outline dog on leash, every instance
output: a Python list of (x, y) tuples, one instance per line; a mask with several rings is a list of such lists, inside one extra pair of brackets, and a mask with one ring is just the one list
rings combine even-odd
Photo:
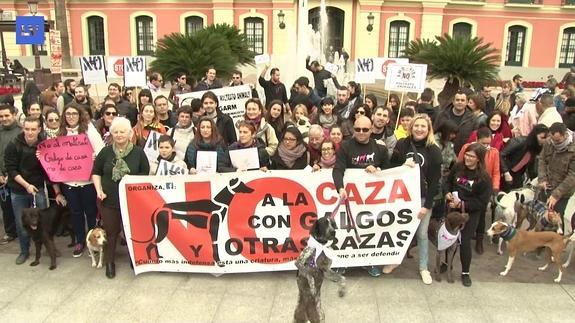
[(56, 261), (56, 257), (61, 255), (54, 243), (54, 237), (58, 229), (62, 222), (67, 223), (69, 213), (61, 212), (58, 206), (54, 203), (49, 207), (44, 209), (34, 208), (25, 208), (22, 212), (22, 222), (24, 227), (27, 231), (34, 242), (36, 250), (35, 259), (30, 265), (33, 266), (38, 266), (41, 255), (41, 247), (44, 244), (51, 259), (50, 270), (54, 270), (57, 266)]
[[(494, 221), (501, 221), (513, 226), (520, 227), (520, 225), (523, 221), (523, 219), (519, 219), (520, 212), (522, 205), (526, 203), (528, 204), (534, 200), (535, 192), (531, 187), (521, 188), (522, 189), (513, 190), (508, 193), (503, 192), (499, 192), (495, 198), (494, 202), (495, 206), (493, 210), (494, 214), (493, 219)], [(497, 254), (502, 255), (503, 253), (502, 246), (503, 248), (503, 239), (499, 238), (498, 245)]]
[(439, 221), (436, 219), (431, 218), (428, 228), (428, 238), (438, 249), (436, 256), (436, 262), (434, 272), (435, 280), (441, 281), (441, 261), (442, 255), (445, 255), (447, 266), (447, 281), (450, 283), (454, 283), (452, 272), (453, 266), (453, 260), (458, 251), (460, 232), (469, 218), (467, 214), (455, 211), (447, 214), (445, 220)]
[[(511, 269), (515, 258), (518, 253), (532, 251), (540, 247), (546, 247), (550, 249), (551, 253), (551, 261), (557, 265), (559, 269), (558, 277), (554, 281), (558, 283), (561, 281), (564, 267), (559, 264), (561, 259), (561, 254), (568, 242), (575, 241), (575, 234), (570, 237), (564, 237), (556, 232), (540, 231), (542, 232), (518, 230), (513, 226), (501, 221), (497, 221), (492, 224), (487, 233), (490, 237), (498, 236), (504, 239), (507, 243), (507, 247), (509, 255), (508, 261), (504, 271), (499, 274), (505, 277)], [(549, 262), (545, 265), (537, 269), (543, 271), (547, 269), (549, 265)]]
[(341, 298), (345, 295), (345, 277), (335, 272), (331, 268), (332, 261), (329, 257), (331, 243), (335, 237), (337, 227), (334, 219), (328, 216), (325, 216), (315, 221), (310, 230), (310, 236), (306, 247), (301, 253), (297, 259), (295, 264), (298, 269), (297, 283), (299, 291), (298, 302), (294, 315), (294, 323), (307, 322), (324, 322), (325, 318), (321, 305), (321, 289), (324, 277), (338, 283), (339, 287), (338, 293)]
[[(105, 229), (100, 228), (95, 228), (88, 231), (86, 238), (86, 245), (91, 258), (92, 263), (92, 267), (102, 268), (102, 264), (104, 256), (104, 246), (107, 242)], [(95, 256), (96, 252), (99, 258), (97, 264)]]

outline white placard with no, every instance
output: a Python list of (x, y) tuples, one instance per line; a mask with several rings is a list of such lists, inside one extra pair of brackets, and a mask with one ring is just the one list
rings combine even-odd
[(107, 83), (105, 64), (104, 56), (100, 55), (95, 56), (87, 56), (79, 58), (82, 75), (85, 84), (89, 85)]
[(162, 159), (159, 163), (157, 168), (156, 175), (166, 176), (181, 175), (185, 175), (188, 173), (187, 169), (177, 165), (171, 162), (165, 161), (167, 160)]
[(197, 173), (212, 174), (216, 174), (217, 168), (217, 152), (213, 151), (197, 151), (196, 160), (196, 169)]
[(375, 62), (376, 58), (357, 58), (355, 61), (355, 76), (354, 78), (355, 82), (363, 84), (375, 84)]
[(229, 150), (229, 154), (233, 167), (240, 170), (248, 170), (259, 169), (260, 167), (259, 159), (258, 155), (258, 151), (256, 147), (251, 147), (253, 148)]
[(263, 54), (261, 55), (256, 55), (254, 58), (254, 62), (255, 60), (256, 65), (264, 64), (268, 64), (270, 61), (270, 55), (268, 54)]
[(159, 144), (158, 142), (161, 135), (159, 132), (154, 131), (150, 131), (144, 147), (144, 151), (149, 161), (151, 161), (156, 160), (159, 154), (159, 147), (158, 149)]
[(425, 64), (390, 64), (388, 67), (387, 76), (385, 82), (385, 90), (391, 91), (408, 92), (414, 92), (421, 93), (425, 89), (427, 65)]
[(124, 66), (123, 70), (124, 74), (124, 86), (138, 86), (143, 87), (147, 86), (146, 73), (146, 62), (145, 57), (141, 56), (136, 56), (134, 57), (124, 57)]

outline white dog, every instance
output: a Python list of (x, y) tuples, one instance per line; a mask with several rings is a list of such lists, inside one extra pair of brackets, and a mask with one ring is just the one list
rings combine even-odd
[[(106, 233), (104, 229), (98, 228), (94, 228), (89, 231), (86, 237), (86, 245), (92, 260), (92, 267), (102, 268), (102, 264), (104, 256), (104, 246), (107, 242), (106, 237)], [(96, 265), (95, 253), (99, 253), (99, 259)]]

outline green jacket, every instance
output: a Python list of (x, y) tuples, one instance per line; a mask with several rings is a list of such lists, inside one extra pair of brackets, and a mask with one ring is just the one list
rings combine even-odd
[(575, 192), (575, 139), (567, 148), (565, 151), (561, 152), (556, 151), (551, 141), (547, 141), (544, 145), (539, 157), (538, 178), (538, 182), (547, 181), (552, 190), (551, 195), (557, 199), (568, 198)]
[(5, 151), (8, 145), (18, 134), (22, 132), (22, 128), (15, 119), (14, 123), (9, 126), (0, 126), (0, 175), (6, 175), (6, 170), (4, 165), (4, 161)]

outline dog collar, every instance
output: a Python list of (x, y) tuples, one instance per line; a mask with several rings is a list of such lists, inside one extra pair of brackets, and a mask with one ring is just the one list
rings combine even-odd
[(510, 225), (509, 225), (506, 231), (501, 234), (500, 236), (503, 240), (508, 241), (512, 239), (516, 234), (517, 233), (517, 229)]

